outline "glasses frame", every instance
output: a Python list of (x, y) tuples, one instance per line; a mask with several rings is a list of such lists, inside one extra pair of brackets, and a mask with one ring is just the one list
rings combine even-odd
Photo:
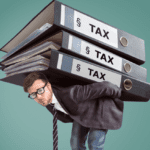
[[(45, 92), (45, 88), (48, 82), (46, 82), (45, 86), (40, 88), (38, 89), (37, 90), (37, 91), (30, 94), (29, 93), (28, 98), (33, 99), (34, 99), (37, 97), (37, 94), (41, 95), (42, 94)], [(36, 94), (36, 97), (34, 98), (33, 98), (29, 95), (33, 94), (34, 93)], [(38, 93), (38, 91), (39, 89), (43, 89), (43, 93)]]

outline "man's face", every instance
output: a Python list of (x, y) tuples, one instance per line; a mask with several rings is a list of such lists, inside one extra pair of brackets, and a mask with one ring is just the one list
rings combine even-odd
[(53, 93), (52, 91), (51, 84), (48, 82), (46, 86), (45, 85), (45, 84), (41, 79), (37, 79), (37, 81), (36, 79), (30, 88), (28, 88), (28, 93), (30, 94), (34, 92), (37, 92), (37, 90), (43, 87), (45, 86), (45, 88), (44, 87), (45, 92), (42, 94), (37, 94), (37, 97), (34, 99), (35, 101), (43, 106), (45, 106), (52, 102), (52, 93)]

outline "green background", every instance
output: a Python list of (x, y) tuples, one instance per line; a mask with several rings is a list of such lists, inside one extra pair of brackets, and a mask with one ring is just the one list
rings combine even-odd
[[(52, 115), (43, 107), (27, 98), (27, 93), (24, 92), (22, 87), (0, 81), (0, 96), (1, 94), (0, 103), (0, 150), (48, 150), (48, 149), (52, 150)], [(150, 4), (149, 0), (78, 0), (59, 0), (63, 3), (83, 12), (113, 26), (125, 31), (142, 39), (145, 41), (146, 63), (142, 66), (147, 69), (147, 82), (150, 82), (150, 58), (149, 60), (150, 52), (150, 20), (149, 18), (150, 12), (149, 8)], [(109, 130), (106, 139), (105, 146), (105, 150), (149, 150), (150, 144), (150, 102), (125, 102), (124, 113), (122, 127), (118, 130)], [(28, 22), (51, 1), (47, 0), (0, 0), (0, 47), (1, 47), (17, 34)], [(59, 139), (59, 150), (70, 150), (70, 139), (72, 124), (65, 124), (58, 121)], [(0, 70), (0, 78), (5, 77), (4, 73)], [(0, 51), (0, 58), (6, 53)]]

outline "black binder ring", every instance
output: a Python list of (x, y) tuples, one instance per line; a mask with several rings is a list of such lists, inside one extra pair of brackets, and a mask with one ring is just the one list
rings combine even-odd
[(123, 44), (121, 45), (125, 47), (128, 46), (128, 42), (126, 38), (125, 37), (121, 37), (120, 39), (120, 43)]
[(125, 63), (124, 65), (124, 69), (127, 73), (131, 71), (131, 65), (129, 63)]
[(126, 79), (126, 81), (125, 79), (123, 84), (125, 89), (128, 91), (132, 88), (132, 81), (130, 79)]

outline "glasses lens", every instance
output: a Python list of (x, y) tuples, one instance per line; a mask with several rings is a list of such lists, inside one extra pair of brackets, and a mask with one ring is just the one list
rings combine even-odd
[(44, 93), (44, 88), (39, 88), (41, 89), (38, 89), (37, 93), (40, 94)]
[(36, 93), (33, 93), (29, 95), (31, 99), (32, 97), (32, 99), (36, 98)]
[(32, 99), (35, 99), (37, 96), (37, 94), (43, 94), (45, 90), (44, 89), (47, 84), (46, 82), (45, 86), (37, 90), (37, 92), (30, 94), (29, 93), (29, 97)]

